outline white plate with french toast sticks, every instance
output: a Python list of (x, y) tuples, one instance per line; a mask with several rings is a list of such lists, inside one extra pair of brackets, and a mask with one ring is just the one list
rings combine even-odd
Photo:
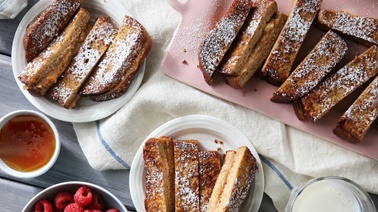
[(102, 119), (114, 113), (129, 101), (137, 91), (143, 79), (145, 68), (145, 58), (151, 47), (151, 40), (145, 28), (136, 20), (132, 18), (126, 8), (116, 0), (41, 0), (31, 8), (21, 21), (15, 34), (12, 49), (12, 66), (15, 79), (20, 89), (27, 99), (37, 108), (46, 114), (59, 120), (71, 122), (87, 122)]
[(168, 76), (212, 95), (246, 107), (271, 117), (286, 124), (315, 135), (378, 161), (378, 112), (377, 75), (378, 13), (376, 0), (292, 0), (252, 0), (222, 0), (218, 1), (206, 0), (199, 6), (192, 0), (185, 1), (169, 0), (170, 5), (181, 14), (181, 20), (172, 39), (161, 65), (162, 71)]
[(219, 119), (204, 115), (189, 115), (166, 122), (148, 135), (134, 157), (130, 172), (130, 193), (137, 211), (176, 211), (217, 211), (225, 207), (236, 209), (231, 211), (258, 211), (262, 200), (264, 185), (263, 168), (258, 154), (250, 140), (236, 128), (228, 123)]

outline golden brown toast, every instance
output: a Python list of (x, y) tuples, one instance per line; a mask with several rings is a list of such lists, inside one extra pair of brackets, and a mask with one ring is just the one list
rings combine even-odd
[(247, 82), (256, 72), (262, 65), (267, 57), (283, 27), (288, 17), (284, 13), (277, 12), (269, 21), (264, 29), (262, 34), (260, 38), (256, 44), (248, 58), (246, 63), (242, 68), (239, 74), (235, 76), (226, 76), (225, 80), (227, 84), (237, 89), (242, 88)]
[(224, 16), (218, 21), (213, 29), (209, 31), (205, 37), (203, 42), (200, 47), (199, 52), (199, 67), (203, 74), (205, 81), (211, 86), (216, 70), (222, 59), (234, 40), (248, 15), (250, 11), (253, 4), (253, 0), (234, 0)]
[[(222, 166), (222, 170), (218, 177), (213, 193), (211, 197), (209, 206), (207, 211), (215, 211), (219, 212), (226, 211), (239, 211), (240, 207), (248, 193), (255, 176), (255, 173), (257, 169), (257, 164), (256, 160), (247, 147), (243, 146), (238, 148), (235, 153), (231, 152), (232, 153), (227, 152), (226, 155), (225, 163), (227, 163), (227, 160), (231, 158), (232, 160), (231, 164), (227, 166)], [(228, 158), (227, 154), (231, 154), (232, 155)], [(224, 168), (226, 170), (224, 173)]]
[(309, 94), (294, 102), (294, 107), (297, 117), (302, 120), (306, 119), (313, 123), (315, 122), (325, 115), (330, 109), (360, 86), (378, 73), (378, 48), (374, 45), (346, 65), (330, 76), (313, 89)]
[(67, 67), (73, 57), (78, 51), (80, 46), (84, 40), (86, 35), (86, 29), (90, 18), (90, 14), (85, 9), (81, 8), (60, 35), (38, 56), (31, 62), (27, 64), (23, 72), (18, 77), (21, 82), (25, 84), (25, 88), (34, 94), (37, 94), (43, 96), (46, 92), (57, 80)]
[(147, 140), (144, 146), (143, 151), (143, 156), (146, 173), (145, 181), (146, 189), (145, 195), (146, 197), (144, 202), (146, 211), (149, 212), (161, 211), (168, 212), (174, 212), (174, 180), (173, 143), (172, 139), (167, 137), (161, 137), (159, 138), (151, 138)]
[(328, 74), (345, 55), (347, 51), (347, 45), (343, 39), (330, 29), (319, 42), (278, 89), (273, 95), (270, 101), (281, 103), (288, 103), (300, 98), (309, 92)]
[(116, 28), (109, 18), (105, 18), (100, 16), (96, 21), (93, 27), (90, 31), (84, 42), (81, 46), (78, 53), (71, 61), (68, 67), (59, 79), (57, 83), (53, 85), (48, 92), (48, 96), (56, 101), (67, 109), (75, 107), (80, 97), (79, 90), (86, 80), (113, 40), (117, 32), (117, 26)]
[(375, 78), (343, 115), (338, 121), (337, 127), (333, 131), (336, 135), (343, 139), (352, 143), (360, 143), (378, 115), (378, 77)]
[(23, 45), (24, 43), (26, 61), (29, 62), (33, 59), (45, 49), (59, 34), (66, 26), (69, 22), (72, 17), (78, 9), (83, 0), (54, 0), (50, 5), (35, 18), (33, 20), (27, 27), (23, 39)]
[(218, 68), (219, 72), (226, 75), (231, 75), (235, 76), (240, 74), (241, 70), (244, 66), (257, 42), (260, 38), (267, 23), (271, 18), (273, 14), (277, 12), (277, 3), (273, 0), (256, 0), (253, 6), (255, 9), (251, 11), (247, 18), (245, 22), (231, 46), (228, 50)]
[(201, 212), (205, 212), (207, 210), (207, 206), (217, 178), (220, 172), (221, 168), (221, 154), (217, 151), (199, 151), (198, 157), (199, 159), (199, 168), (200, 198), (200, 210)]
[(129, 16), (125, 16), (121, 26), (113, 42), (106, 52), (103, 58), (93, 72), (83, 87), (80, 93), (87, 95), (102, 94), (116, 87), (124, 77), (127, 71), (135, 72), (140, 63), (143, 61), (145, 55), (143, 53), (145, 52), (143, 48), (146, 47), (145, 42), (149, 42), (149, 38), (148, 34), (142, 25), (136, 20)]
[(197, 212), (200, 210), (199, 205), (199, 178), (198, 145), (198, 140), (178, 140), (173, 143), (174, 148), (175, 180), (175, 212)]
[(378, 43), (378, 19), (376, 18), (366, 17), (354, 15), (351, 14), (346, 11), (333, 11), (329, 10), (321, 9), (318, 14), (317, 19), (318, 23), (324, 27), (329, 28), (341, 32), (354, 38), (358, 41), (365, 45), (370, 46), (374, 44), (377, 45)]
[(294, 61), (298, 52), (317, 13), (319, 11), (322, 0), (294, 0), (293, 5), (288, 18), (263, 67), (261, 72), (265, 77), (267, 82), (274, 85), (281, 85), (290, 74)]

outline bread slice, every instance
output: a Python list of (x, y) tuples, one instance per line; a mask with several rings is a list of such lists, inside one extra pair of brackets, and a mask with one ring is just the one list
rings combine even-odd
[(198, 149), (198, 140), (178, 140), (174, 142), (174, 153), (175, 175), (175, 212), (197, 212), (200, 210), (199, 203), (199, 172)]
[(26, 61), (29, 62), (33, 60), (39, 54), (53, 41), (66, 26), (74, 15), (80, 6), (83, 0), (54, 0), (50, 5), (35, 18), (33, 20), (27, 27), (23, 39), (23, 45), (24, 43)]
[(284, 82), (273, 95), (270, 101), (281, 103), (288, 103), (300, 98), (306, 94), (316, 86), (336, 65), (344, 56), (347, 51), (347, 45), (343, 39), (334, 32), (330, 30), (323, 37), (319, 42)]
[(320, 23), (323, 27), (330, 28), (337, 31), (341, 32), (354, 38), (358, 41), (365, 45), (370, 46), (374, 44), (377, 45), (378, 43), (378, 19), (369, 17), (359, 16), (351, 14), (346, 11), (334, 11), (323, 9), (321, 9), (318, 14), (317, 19), (318, 23)]
[(330, 109), (360, 86), (378, 73), (378, 47), (374, 45), (343, 67), (322, 82), (309, 93), (300, 99), (294, 102), (294, 107), (297, 117), (302, 120), (306, 119), (313, 123), (317, 121), (327, 113)]
[(240, 207), (248, 193), (255, 176), (255, 173), (257, 169), (257, 164), (256, 160), (247, 147), (244, 146), (237, 148), (236, 153), (229, 150), (226, 154), (225, 164), (223, 165), (214, 188), (207, 211), (215, 211), (219, 212), (224, 211), (239, 211)]
[(90, 31), (83, 44), (82, 44), (78, 53), (72, 60), (69, 66), (59, 79), (57, 83), (51, 87), (47, 95), (51, 98), (56, 101), (67, 109), (75, 107), (80, 97), (79, 90), (89, 76), (92, 71), (106, 51), (113, 40), (118, 30), (112, 22), (107, 18), (100, 16), (97, 19), (93, 27)]
[(173, 150), (173, 142), (171, 138), (167, 137), (161, 137), (159, 138), (151, 138), (147, 140), (144, 146), (143, 150), (143, 154), (144, 164), (146, 172), (145, 182), (146, 190), (145, 195), (146, 197), (144, 202), (146, 211), (149, 212), (161, 211), (168, 212), (174, 212), (174, 173)]
[(257, 42), (251, 53), (248, 58), (246, 63), (243, 66), (239, 74), (235, 76), (226, 76), (225, 80), (227, 84), (237, 89), (242, 88), (247, 82), (256, 72), (262, 65), (266, 59), (275, 42), (283, 27), (288, 17), (284, 13), (277, 12), (269, 21), (265, 27), (262, 34), (260, 38)]
[(281, 85), (290, 74), (293, 64), (297, 54), (318, 11), (319, 11), (322, 0), (294, 0), (293, 5), (288, 18), (279, 36), (266, 61), (262, 69), (262, 74), (266, 76), (266, 81), (274, 85)]
[(21, 82), (25, 84), (25, 88), (31, 92), (43, 96), (46, 92), (57, 80), (67, 67), (73, 57), (77, 52), (80, 46), (84, 40), (86, 35), (86, 29), (90, 18), (90, 14), (85, 9), (81, 8), (60, 35), (37, 57), (31, 62), (27, 64), (23, 72), (18, 77)]
[(135, 72), (140, 63), (144, 58), (144, 49), (142, 49), (148, 45), (143, 44), (146, 42), (150, 44), (150, 39), (144, 27), (136, 20), (129, 16), (125, 16), (121, 26), (113, 42), (108, 49), (99, 64), (83, 87), (81, 91), (82, 94), (87, 95), (102, 94), (114, 88), (119, 85), (122, 79), (128, 71)]
[(214, 76), (215, 72), (222, 59), (234, 40), (242, 26), (248, 15), (250, 11), (253, 4), (253, 0), (234, 0), (224, 16), (218, 21), (213, 29), (209, 31), (205, 37), (203, 42), (200, 47), (199, 52), (199, 67), (203, 74), (205, 81), (211, 86)]
[(207, 210), (207, 206), (216, 181), (221, 169), (221, 154), (217, 151), (199, 151), (198, 157), (199, 159), (199, 168), (200, 198), (200, 210), (201, 212), (205, 212)]
[(363, 139), (368, 130), (373, 123), (376, 119), (378, 115), (378, 77), (375, 78), (369, 85), (342, 116), (338, 121), (337, 127), (333, 131), (337, 136), (343, 139), (352, 143), (360, 143)]
[(267, 23), (271, 18), (273, 14), (277, 12), (277, 3), (273, 0), (256, 0), (253, 6), (255, 9), (251, 11), (246, 20), (243, 26), (239, 32), (235, 40), (225, 55), (223, 59), (218, 68), (219, 72), (226, 75), (239, 75), (241, 71), (248, 59), (255, 45), (260, 38)]

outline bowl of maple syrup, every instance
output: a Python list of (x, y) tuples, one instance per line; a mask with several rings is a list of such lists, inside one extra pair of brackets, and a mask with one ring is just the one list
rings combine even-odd
[(59, 155), (61, 145), (58, 132), (52, 121), (46, 116), (39, 112), (28, 110), (19, 110), (10, 113), (4, 116), (0, 120), (0, 167), (5, 173), (20, 178), (30, 178), (39, 176), (45, 173), (53, 166)]

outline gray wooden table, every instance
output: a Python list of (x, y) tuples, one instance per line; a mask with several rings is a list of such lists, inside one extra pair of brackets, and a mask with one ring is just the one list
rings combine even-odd
[[(71, 123), (61, 121), (52, 119), (56, 125), (60, 135), (62, 146), (60, 155), (55, 165), (46, 173), (40, 177), (29, 179), (19, 179), (11, 177), (0, 171), (0, 212), (6, 212), (21, 211), (27, 202), (37, 193), (47, 187), (61, 182), (72, 181), (84, 181), (96, 184), (107, 189), (115, 195), (124, 203), (128, 210), (135, 211), (129, 191), (129, 170), (123, 170), (95, 171), (88, 163), (79, 145)], [(29, 0), (28, 5), (14, 20), (0, 20), (0, 117), (14, 110), (23, 109), (38, 110), (27, 100), (19, 89), (14, 78), (11, 65), (11, 48), (14, 35), (18, 25), (25, 14), (38, 0)], [(259, 212), (272, 212), (276, 211), (272, 204), (271, 200), (268, 196), (264, 194), (263, 200)], [(378, 195), (371, 194), (371, 195), (378, 206)]]

